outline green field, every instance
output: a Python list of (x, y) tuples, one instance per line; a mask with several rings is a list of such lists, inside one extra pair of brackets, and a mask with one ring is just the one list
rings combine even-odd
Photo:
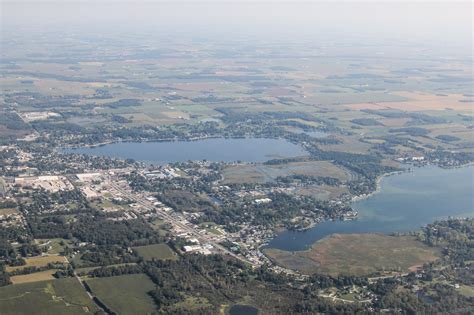
[(155, 305), (152, 299), (147, 293), (155, 288), (155, 286), (151, 280), (144, 274), (134, 274), (132, 275), (127, 275), (103, 278), (96, 278), (86, 281), (93, 293), (93, 295), (100, 299), (109, 309), (118, 314), (151, 314), (156, 310)]
[(151, 222), (151, 226), (154, 230), (158, 232), (160, 236), (166, 236), (169, 234), (170, 230), (170, 225), (162, 220), (158, 219), (155, 220)]
[(166, 244), (152, 244), (154, 245), (141, 246), (132, 248), (138, 253), (138, 255), (145, 260), (160, 259), (164, 259), (177, 260), (178, 258), (177, 254)]
[(37, 246), (38, 245), (47, 247), (48, 251), (48, 254), (58, 254), (62, 252), (66, 246), (70, 246), (73, 242), (69, 240), (60, 238), (55, 238), (51, 239), (36, 239)]
[(390, 236), (379, 234), (335, 234), (316, 243), (310, 250), (291, 252), (275, 249), (269, 249), (264, 252), (279, 264), (288, 268), (299, 270), (306, 274), (321, 273), (332, 275), (351, 275), (360, 276), (372, 274), (378, 272), (405, 272), (414, 271), (425, 263), (436, 260), (439, 256), (439, 250), (417, 241), (412, 237), (404, 236)]
[(99, 310), (92, 300), (88, 297), (85, 291), (76, 278), (67, 278), (63, 279), (13, 285), (0, 288), (0, 314), (5, 315), (12, 314), (81, 314), (88, 313), (93, 314)]
[(220, 231), (215, 227), (219, 227), (218, 226), (216, 223), (212, 222), (204, 222), (198, 225), (202, 228), (205, 228), (207, 231), (216, 235), (222, 235), (221, 231)]

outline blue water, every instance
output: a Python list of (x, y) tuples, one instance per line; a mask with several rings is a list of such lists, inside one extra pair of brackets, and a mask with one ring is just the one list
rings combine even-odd
[(381, 233), (406, 232), (419, 229), (419, 228), (436, 220), (451, 216), (474, 217), (474, 166), (452, 169), (444, 169), (433, 166), (417, 168), (410, 172), (384, 177), (381, 182), (381, 191), (366, 199), (358, 201), (351, 205), (359, 212), (359, 219), (351, 221), (330, 221), (324, 222), (306, 231), (299, 232), (295, 231), (285, 231), (278, 235), (269, 243), (268, 247), (291, 251), (303, 250), (307, 249), (317, 241), (333, 233), (361, 233), (376, 232)]
[(99, 156), (106, 156), (127, 159), (133, 159), (159, 165), (175, 162), (182, 162), (190, 160), (201, 160), (231, 162), (239, 161), (250, 162), (264, 162), (271, 159), (293, 157), (307, 155), (307, 152), (301, 147), (282, 139), (263, 139), (251, 138), (233, 139), (215, 138), (192, 141), (143, 142), (122, 142), (104, 145), (97, 147), (86, 147), (71, 149), (63, 149), (62, 152), (69, 153), (80, 153)]

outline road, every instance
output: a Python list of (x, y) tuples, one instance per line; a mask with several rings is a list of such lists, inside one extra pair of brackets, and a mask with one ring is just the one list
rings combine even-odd
[[(73, 269), (73, 273), (75, 278), (79, 281), (80, 284), (83, 288), (88, 296), (94, 303), (98, 308), (107, 314), (110, 314), (110, 312), (97, 303), (96, 300), (84, 283), (83, 281), (78, 275), (75, 270), (76, 269)], [(67, 257), (68, 256), (64, 256), (67, 263), (70, 265), (69, 261)]]
[(188, 233), (197, 239), (202, 243), (208, 243), (212, 245), (218, 252), (229, 255), (243, 262), (251, 265), (255, 267), (259, 266), (259, 265), (250, 261), (244, 257), (236, 254), (230, 251), (218, 243), (216, 240), (209, 236), (203, 235), (194, 229), (178, 221), (173, 217), (164, 211), (161, 211), (149, 202), (145, 201), (138, 197), (134, 195), (130, 192), (126, 191), (116, 184), (113, 181), (109, 176), (108, 181), (113, 188), (118, 191), (131, 200), (132, 200), (143, 207), (148, 210), (152, 210), (157, 212), (161, 219), (175, 226)]

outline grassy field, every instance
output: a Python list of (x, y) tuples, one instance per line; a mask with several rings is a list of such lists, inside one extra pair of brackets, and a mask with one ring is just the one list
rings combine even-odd
[(439, 257), (439, 250), (425, 245), (408, 236), (398, 237), (376, 234), (335, 234), (316, 243), (310, 250), (304, 251), (289, 252), (275, 249), (266, 249), (266, 254), (275, 260), (279, 264), (289, 268), (299, 270), (307, 274), (322, 273), (333, 275), (355, 275), (360, 276), (382, 271), (389, 271), (404, 272), (413, 271), (425, 263), (435, 260)]
[(94, 295), (98, 297), (107, 307), (118, 314), (149, 314), (155, 311), (155, 305), (152, 299), (147, 293), (155, 288), (155, 286), (151, 280), (144, 274), (134, 274), (104, 278), (95, 278), (87, 281)]
[(319, 177), (333, 177), (342, 180), (346, 180), (350, 179), (350, 175), (344, 170), (327, 161), (308, 161), (306, 162), (295, 162), (278, 165), (240, 165), (227, 167), (224, 171), (224, 183), (232, 184), (233, 183), (261, 183), (273, 181), (278, 177), (281, 177), (293, 175), (305, 175)]
[(387, 108), (411, 111), (434, 110), (456, 109), (461, 110), (468, 110), (473, 103), (463, 103), (458, 100), (464, 99), (463, 95), (459, 94), (441, 95), (426, 93), (404, 91), (397, 93), (399, 97), (406, 98), (406, 101), (392, 101), (388, 103), (384, 103), (378, 104), (374, 102), (354, 104), (345, 105), (349, 108), (354, 109), (374, 108), (376, 105), (380, 108)]
[(2, 208), (4, 209), (0, 209), (0, 216), (7, 215), (11, 215), (16, 214), (19, 212), (16, 209), (12, 208)]
[(28, 267), (44, 267), (48, 265), (50, 263), (54, 263), (58, 262), (61, 263), (65, 263), (66, 261), (64, 256), (52, 255), (48, 256), (39, 256), (27, 258), (25, 258), (26, 264), (27, 265), (10, 267), (10, 266), (6, 267), (6, 271), (9, 272), (16, 270), (20, 270), (25, 268)]
[(123, 205), (116, 204), (112, 201), (107, 199), (100, 199), (102, 200), (97, 200), (91, 203), (96, 209), (103, 210), (109, 210), (124, 211), (129, 209), (130, 208), (127, 204)]
[(336, 186), (322, 185), (315, 185), (313, 186), (309, 186), (297, 188), (294, 192), (299, 195), (310, 196), (323, 200), (329, 200), (337, 198), (341, 195), (345, 193), (350, 193), (347, 187)]
[(52, 239), (36, 239), (35, 241), (38, 246), (47, 246), (48, 248), (48, 254), (56, 255), (62, 252), (67, 245), (71, 245), (73, 241), (69, 240), (60, 238), (56, 238)]
[(369, 144), (359, 141), (359, 136), (338, 136), (337, 138), (342, 142), (338, 144), (320, 145), (321, 149), (328, 151), (332, 151), (345, 152), (357, 154), (367, 154), (369, 151), (371, 146)]
[(37, 272), (29, 274), (13, 276), (10, 279), (13, 285), (14, 284), (18, 284), (34, 282), (49, 280), (51, 280), (55, 279), (53, 275), (59, 269), (49, 269), (51, 270), (40, 271), (42, 272)]
[(164, 259), (177, 260), (178, 258), (177, 254), (167, 245), (165, 244), (152, 244), (154, 245), (141, 246), (132, 248), (138, 253), (139, 257), (140, 256), (145, 260), (160, 259)]
[(152, 222), (151, 223), (152, 228), (159, 233), (160, 236), (166, 236), (170, 231), (170, 225), (162, 220), (158, 219), (157, 219)]
[(220, 231), (216, 228), (217, 226), (217, 224), (213, 222), (204, 222), (198, 225), (202, 228), (205, 228), (207, 231), (216, 235), (222, 235), (221, 231)]
[(88, 313), (93, 314), (99, 310), (87, 294), (76, 278), (66, 278), (56, 280), (46, 281), (13, 285), (0, 288), (0, 314), (5, 315), (14, 314), (18, 315), (23, 314), (81, 314)]
[(461, 294), (467, 297), (474, 298), (474, 287), (465, 285), (461, 285), (458, 290), (460, 294)]
[(188, 312), (199, 314), (205, 314), (207, 309), (211, 306), (210, 305), (207, 299), (203, 297), (186, 297), (184, 300), (177, 303), (171, 307), (175, 310), (184, 310)]

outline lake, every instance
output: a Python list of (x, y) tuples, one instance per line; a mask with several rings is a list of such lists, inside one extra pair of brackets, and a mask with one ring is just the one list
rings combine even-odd
[(287, 127), (286, 129), (291, 132), (300, 134), (302, 133), (306, 134), (311, 137), (316, 138), (325, 138), (329, 136), (330, 134), (326, 132), (321, 130), (307, 131), (301, 129), (296, 127)]
[(255, 308), (251, 306), (247, 305), (235, 305), (230, 308), (229, 313), (231, 315), (258, 315), (258, 310)]
[(321, 223), (306, 231), (284, 231), (271, 240), (267, 247), (280, 249), (289, 251), (306, 250), (319, 240), (334, 233), (368, 233), (372, 232), (381, 233), (406, 232), (415, 230), (438, 219), (445, 218), (452, 216), (474, 217), (474, 166), (451, 169), (444, 169), (434, 166), (429, 166), (421, 168), (416, 168), (410, 172), (384, 177), (381, 182), (380, 191), (368, 198), (353, 203), (352, 207), (359, 212), (358, 220), (348, 221), (329, 221)]
[(242, 138), (235, 139), (217, 138), (206, 139), (193, 141), (138, 142), (120, 142), (94, 147), (68, 148), (61, 151), (65, 153), (76, 153), (100, 156), (106, 156), (127, 159), (131, 159), (159, 165), (176, 162), (184, 162), (190, 160), (201, 160), (231, 162), (239, 161), (248, 162), (264, 162), (272, 159), (294, 157), (307, 155), (307, 152), (301, 147), (282, 139)]
[(329, 136), (329, 133), (322, 131), (305, 131), (304, 133), (314, 138), (325, 138)]

